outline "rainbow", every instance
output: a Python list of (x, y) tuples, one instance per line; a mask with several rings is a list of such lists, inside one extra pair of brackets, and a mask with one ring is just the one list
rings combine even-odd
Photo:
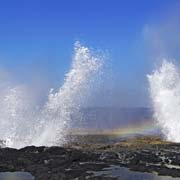
[(116, 128), (110, 129), (73, 129), (71, 132), (71, 134), (76, 134), (81, 135), (85, 134), (109, 135), (114, 135), (118, 136), (125, 135), (142, 134), (153, 134), (158, 132), (158, 126), (151, 120), (147, 120), (140, 123), (139, 122), (134, 124), (130, 124)]

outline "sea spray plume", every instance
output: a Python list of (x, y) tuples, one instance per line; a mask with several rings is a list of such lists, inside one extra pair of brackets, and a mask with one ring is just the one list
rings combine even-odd
[(40, 119), (40, 128), (37, 128), (38, 135), (33, 144), (40, 145), (52, 145), (63, 144), (66, 140), (66, 136), (71, 127), (73, 129), (73, 125), (77, 123), (73, 117), (74, 115), (79, 113), (86, 99), (90, 94), (90, 90), (94, 83), (95, 77), (102, 68), (103, 62), (102, 58), (98, 56), (94, 56), (87, 47), (81, 46), (80, 42), (75, 42), (75, 51), (73, 59), (72, 66), (69, 72), (65, 76), (64, 83), (57, 92), (50, 91), (47, 103), (46, 104), (42, 111), (42, 116)]
[(11, 88), (7, 88), (5, 93), (3, 97), (0, 98), (1, 102), (0, 115), (1, 115), (0, 120), (0, 134), (1, 140), (5, 140), (5, 145), (9, 147), (17, 147), (19, 146), (28, 144), (30, 141), (31, 128), (29, 127), (32, 127), (31, 123), (34, 123), (28, 118), (32, 117), (32, 112), (30, 112), (30, 105), (31, 107), (30, 101), (28, 101), (29, 98), (27, 97), (26, 88), (22, 86), (16, 86), (18, 87)]
[(153, 72), (152, 74), (147, 76), (148, 78), (149, 83), (150, 87), (150, 93), (154, 110), (154, 117), (162, 131), (166, 139), (172, 141), (176, 142), (180, 142), (180, 89), (180, 76), (179, 72), (177, 68), (173, 63), (166, 60), (163, 60), (161, 67)]
[[(5, 89), (3, 94), (1, 91), (0, 98), (0, 140), (4, 140), (6, 146), (18, 148), (30, 145), (48, 145), (46, 146), (55, 145), (62, 145), (66, 140), (66, 136), (71, 128), (76, 124), (78, 124), (77, 119), (73, 116), (79, 114), (80, 109), (81, 109), (86, 101), (86, 99), (91, 93), (91, 89), (95, 87), (96, 79), (97, 75), (101, 72), (103, 65), (103, 58), (97, 55), (95, 55), (87, 48), (83, 46), (77, 41), (75, 44), (75, 50), (71, 69), (65, 76), (64, 83), (56, 93), (53, 89), (49, 93), (47, 102), (43, 105), (39, 107), (39, 104), (32, 100), (31, 93), (27, 86), (20, 85), (13, 87)], [(78, 119), (79, 122), (82, 119)]]

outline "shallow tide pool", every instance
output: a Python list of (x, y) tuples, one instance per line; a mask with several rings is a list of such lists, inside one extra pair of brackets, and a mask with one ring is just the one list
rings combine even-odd
[(150, 180), (180, 180), (180, 178), (175, 178), (168, 176), (159, 176), (155, 174), (151, 173), (138, 172), (132, 171), (131, 171), (127, 168), (116, 166), (113, 165), (108, 168), (104, 168), (104, 170), (102, 171), (93, 171), (95, 177), (96, 176), (113, 177), (119, 178), (117, 179), (120, 180)]
[(0, 180), (35, 180), (35, 179), (30, 173), (26, 172), (3, 172), (1, 173), (0, 174)]

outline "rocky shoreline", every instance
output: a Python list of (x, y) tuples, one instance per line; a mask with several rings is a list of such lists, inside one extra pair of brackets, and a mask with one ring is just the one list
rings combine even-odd
[(35, 178), (35, 180), (83, 180), (87, 179), (92, 180), (99, 180), (103, 179), (108, 180), (117, 179), (116, 177), (94, 176), (94, 171), (100, 171), (112, 165), (126, 167), (133, 171), (156, 173), (159, 175), (176, 177), (180, 177), (180, 144), (163, 141), (158, 137), (136, 137), (138, 138), (133, 138), (109, 145), (103, 144), (76, 143), (62, 147), (39, 147), (31, 146), (20, 149), (4, 148), (0, 148), (0, 172), (8, 172), (21, 171), (30, 172)]

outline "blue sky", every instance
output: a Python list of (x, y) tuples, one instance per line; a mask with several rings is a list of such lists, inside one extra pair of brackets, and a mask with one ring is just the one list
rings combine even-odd
[[(153, 0), (149, 1), (145, 0), (75, 0), (7, 0), (0, 3), (0, 66), (4, 67), (18, 76), (22, 81), (26, 81), (35, 70), (43, 73), (46, 78), (50, 78), (54, 84), (62, 82), (64, 73), (67, 72), (70, 66), (74, 41), (79, 40), (83, 44), (94, 48), (103, 50), (108, 52), (114, 76), (114, 81), (112, 93), (114, 93), (114, 97), (120, 97), (112, 99), (112, 104), (125, 106), (128, 105), (134, 105), (133, 102), (138, 100), (137, 105), (147, 105), (146, 75), (151, 70), (152, 62), (147, 60), (150, 56), (147, 47), (152, 46), (153, 42), (144, 42), (144, 29), (150, 31), (160, 27), (154, 28), (159, 22), (165, 24), (166, 18), (172, 10), (178, 4), (178, 0)], [(173, 53), (176, 57), (177, 52)], [(140, 95), (141, 98), (136, 98)]]

